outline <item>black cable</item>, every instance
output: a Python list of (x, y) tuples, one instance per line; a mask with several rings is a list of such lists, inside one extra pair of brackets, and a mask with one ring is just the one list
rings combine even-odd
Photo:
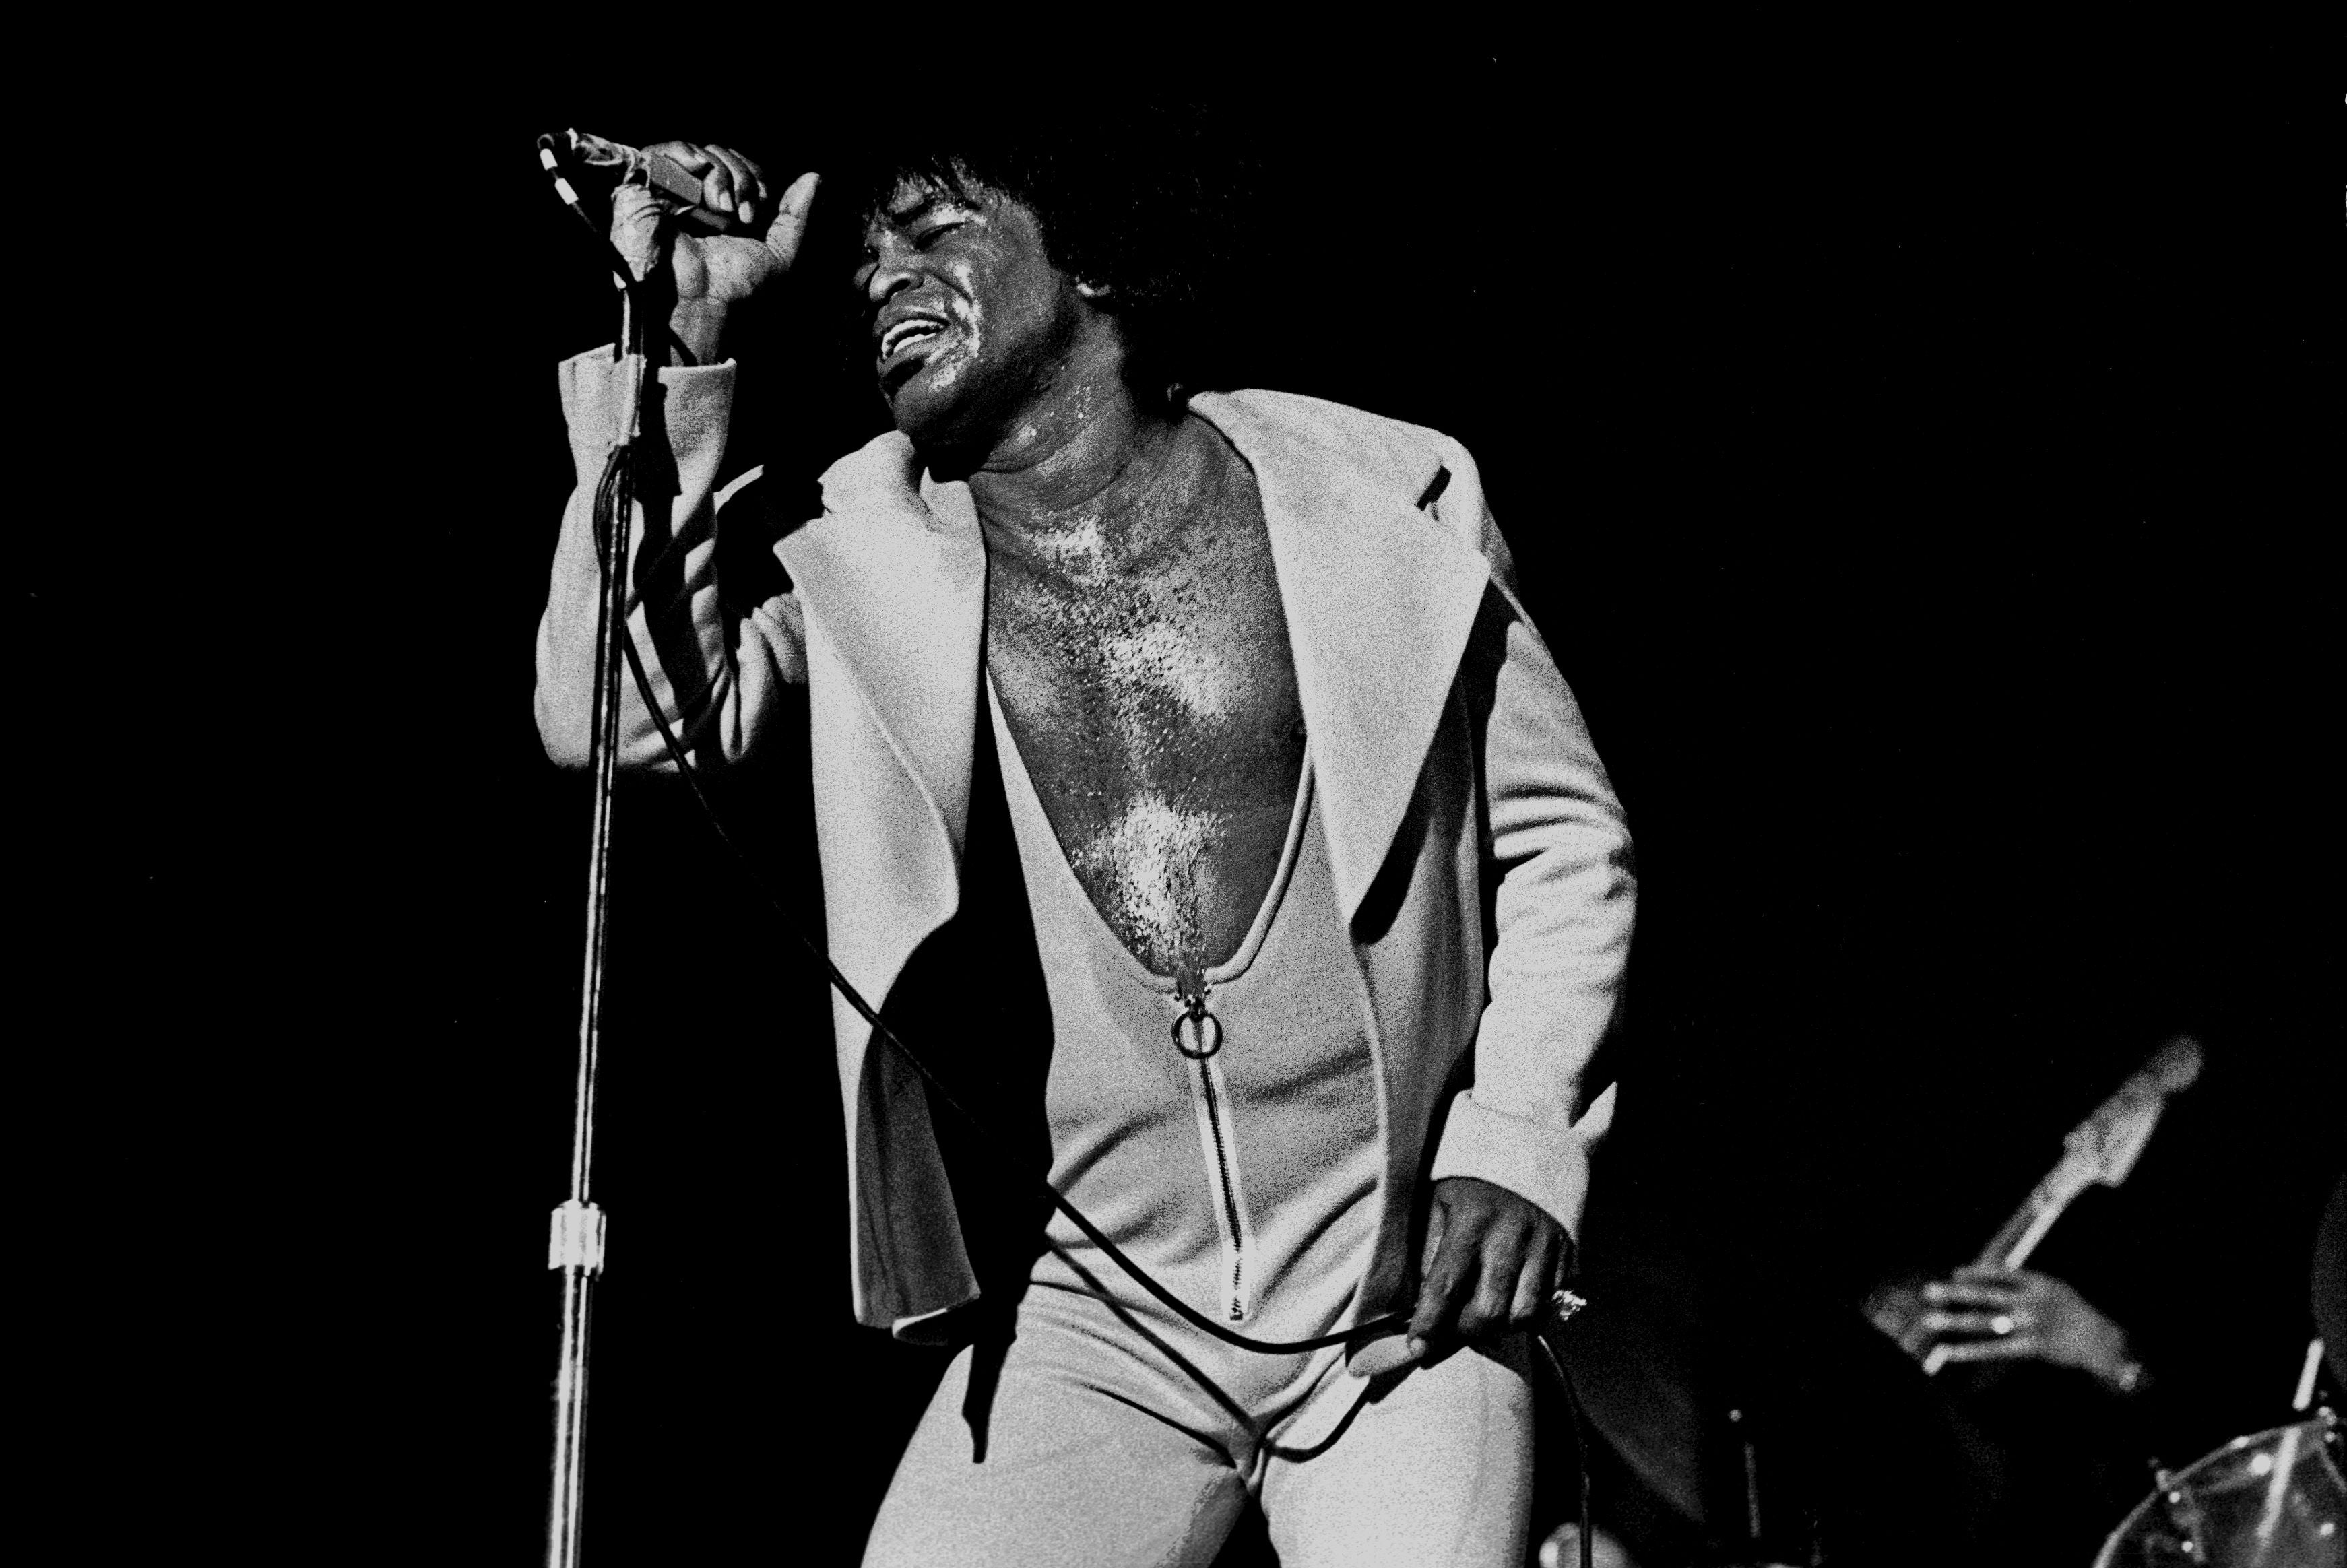
[(1591, 1479), (1587, 1435), (1577, 1391), (1559, 1354), (1546, 1334), (1534, 1330), (1532, 1337), (1563, 1391), (1574, 1440), (1578, 1469), (1579, 1498), (1579, 1548), (1580, 1568), (1593, 1568), (1594, 1526), (1591, 1517)]
[[(635, 607), (625, 599), (617, 633), (637, 691), (679, 775), (685, 781), (705, 821), (748, 881), (767, 901), (785, 932), (819, 963), (829, 983), (862, 1019), (917, 1073), (939, 1101), (980, 1137), (982, 1145), (1006, 1170), (1024, 1173), (995, 1129), (959, 1102), (928, 1064), (887, 1024), (808, 932), (758, 865), (731, 835), (658, 702), (628, 620)], [(1409, 1314), (1395, 1313), (1346, 1331), (1294, 1341), (1264, 1341), (1236, 1333), (1192, 1308), (1121, 1250), (1047, 1178), (1035, 1178), (1055, 1208), (1142, 1288), (1194, 1328), (1239, 1349), (1265, 1355), (1297, 1355), (1342, 1345), (1408, 1321)], [(1563, 1394), (1575, 1440), (1579, 1484), (1581, 1568), (1594, 1568), (1589, 1454), (1580, 1403), (1570, 1376), (1545, 1333), (1531, 1333)], [(614, 565), (610, 545), (620, 533), (612, 506), (623, 466), (633, 456), (630, 443), (613, 448), (597, 488), (593, 518), (599, 571), (608, 591)]]
[(625, 257), (584, 207), (568, 176), (569, 149), (557, 138), (542, 135), (538, 139), (542, 168), (551, 179), (559, 200), (583, 222), (603, 261), (623, 289), (633, 287), (632, 274)]
[[(944, 1105), (979, 1135), (988, 1150), (1009, 1170), (1019, 1166), (994, 1129), (957, 1100), (937, 1073), (894, 1031), (795, 918), (786, 903), (726, 828), (657, 700), (631, 631), (622, 621), (621, 644), (639, 692), (669, 754), (717, 836), (776, 914), (789, 936), (819, 962), (828, 980), (854, 1010), (917, 1071)], [(1406, 1323), (1409, 1315), (1397, 1313), (1344, 1331), (1293, 1341), (1262, 1341), (1232, 1331), (1187, 1305), (1128, 1256), (1048, 1180), (1038, 1180), (1055, 1207), (1140, 1286), (1193, 1327), (1238, 1348), (1266, 1355), (1297, 1355), (1348, 1343), (1381, 1329)], [(599, 567), (606, 575), (613, 569), (603, 542), (618, 531), (601, 526), (627, 447), (614, 448), (597, 492)]]

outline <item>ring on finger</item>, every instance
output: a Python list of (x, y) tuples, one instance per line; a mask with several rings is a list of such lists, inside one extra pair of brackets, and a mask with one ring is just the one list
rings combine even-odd
[(2012, 1334), (2016, 1327), (2015, 1320), (2010, 1314), (1999, 1313), (1991, 1318), (1988, 1326), (1991, 1333), (1995, 1337), (2004, 1337)]

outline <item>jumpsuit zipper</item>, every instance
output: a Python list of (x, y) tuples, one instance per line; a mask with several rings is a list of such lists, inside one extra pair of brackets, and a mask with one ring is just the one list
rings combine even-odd
[(1230, 1249), (1230, 1271), (1225, 1305), (1226, 1318), (1235, 1323), (1245, 1320), (1245, 1235), (1229, 1139), (1211, 1059), (1220, 1051), (1221, 1025), (1205, 1009), (1205, 985), (1194, 973), (1185, 972), (1177, 978), (1177, 999), (1185, 1009), (1174, 1026), (1177, 1046), (1182, 1043), (1184, 1024), (1188, 1023), (1197, 1050), (1181, 1047), (1196, 1068), (1203, 1115), (1211, 1137), (1213, 1175), (1220, 1203), (1220, 1217)]
[(1232, 1266), (1227, 1310), (1230, 1320), (1240, 1321), (1245, 1316), (1243, 1296), (1244, 1245), (1239, 1214), (1229, 1167), (1229, 1153), (1211, 1071), (1202, 1062), (1200, 1070), (1207, 1117), (1214, 1139), (1217, 1180), (1232, 1244)]

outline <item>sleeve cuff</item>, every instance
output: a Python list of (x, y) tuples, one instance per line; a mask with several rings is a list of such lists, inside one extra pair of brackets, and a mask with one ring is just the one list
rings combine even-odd
[(1504, 1187), (1541, 1207), (1571, 1234), (1578, 1235), (1586, 1198), (1591, 1152), (1611, 1125), (1617, 1087), (1610, 1084), (1574, 1123), (1563, 1124), (1531, 1120), (1477, 1103), (1471, 1089), (1454, 1097), (1431, 1168), (1431, 1180), (1467, 1175)]
[[(609, 343), (563, 361), (557, 369), (575, 468), (581, 483), (591, 484), (598, 477), (606, 455), (626, 434), (620, 425), (628, 404), (622, 361), (615, 357)], [(655, 373), (663, 394), (660, 415), (680, 467), (707, 466), (712, 473), (723, 460), (737, 366), (732, 360), (715, 365), (666, 367)]]

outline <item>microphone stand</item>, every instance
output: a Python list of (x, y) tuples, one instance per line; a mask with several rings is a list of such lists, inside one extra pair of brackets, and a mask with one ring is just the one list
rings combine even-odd
[(604, 1257), (605, 1217), (591, 1197), (597, 1078), (602, 1028), (611, 829), (633, 514), (634, 444), (641, 436), (641, 405), (649, 374), (643, 350), (643, 314), (636, 290), (621, 275), (622, 324), (618, 354), (623, 394), (607, 515), (598, 519), (602, 570), (590, 734), (593, 803), (569, 1199), (553, 1211), (548, 1265), (561, 1275), (561, 1335), (554, 1396), (555, 1410), (547, 1568), (579, 1568), (591, 1301)]

